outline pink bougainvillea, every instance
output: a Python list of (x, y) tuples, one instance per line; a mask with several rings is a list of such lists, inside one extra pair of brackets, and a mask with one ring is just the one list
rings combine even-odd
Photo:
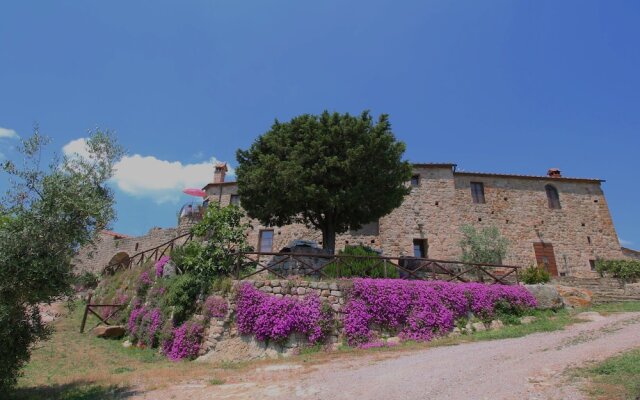
[(158, 278), (163, 276), (164, 268), (168, 261), (170, 261), (170, 257), (168, 256), (162, 256), (155, 264), (155, 274)]
[(517, 313), (536, 306), (536, 299), (522, 286), (487, 285), (476, 283), (454, 283), (438, 281), (414, 281), (394, 279), (374, 279), (362, 278), (354, 279), (349, 301), (344, 307), (344, 331), (350, 345), (361, 345), (369, 342), (374, 338), (370, 326), (375, 325), (383, 329), (398, 332), (401, 338), (426, 341), (452, 330), (456, 319), (466, 317), (471, 312), (487, 322), (499, 311)]
[(153, 347), (157, 346), (158, 343), (159, 329), (163, 324), (164, 320), (161, 310), (158, 308), (148, 308), (144, 306), (134, 306), (129, 318), (128, 325), (128, 334), (134, 342), (144, 346)]
[(208, 297), (205, 302), (203, 308), (203, 313), (205, 318), (207, 319), (224, 317), (227, 313), (228, 309), (228, 304), (227, 300), (220, 296), (213, 295)]
[(290, 298), (278, 298), (259, 291), (249, 284), (245, 284), (240, 287), (237, 298), (236, 320), (239, 332), (243, 334), (255, 334), (258, 340), (264, 340), (285, 341), (290, 334), (297, 332), (305, 335), (310, 343), (316, 343), (322, 340), (326, 334), (327, 328), (331, 320), (330, 313), (323, 309), (320, 299), (314, 295), (309, 295), (301, 300)]
[(173, 329), (171, 337), (164, 341), (162, 348), (164, 354), (171, 360), (176, 361), (184, 359), (192, 359), (196, 357), (200, 349), (200, 344), (204, 335), (204, 330), (203, 326), (195, 322), (186, 322), (178, 327)]

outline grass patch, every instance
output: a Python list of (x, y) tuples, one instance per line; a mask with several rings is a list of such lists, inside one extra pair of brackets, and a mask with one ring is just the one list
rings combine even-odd
[(609, 313), (624, 312), (640, 312), (640, 301), (627, 301), (625, 302), (620, 302), (600, 304), (592, 306), (590, 310), (599, 312), (605, 314)]
[(94, 337), (89, 331), (98, 321), (95, 317), (89, 316), (87, 323), (87, 333), (80, 334), (79, 329), (84, 307), (79, 302), (69, 315), (62, 317), (55, 322), (55, 332), (50, 340), (38, 343), (32, 354), (31, 360), (23, 370), (23, 375), (19, 380), (15, 399), (74, 399), (117, 398), (134, 386), (143, 385), (147, 389), (161, 387), (188, 379), (206, 378), (211, 376), (212, 368), (202, 363), (182, 362), (173, 362), (160, 355), (157, 350), (132, 347), (124, 348), (121, 340), (107, 340)]
[(209, 380), (209, 384), (214, 385), (221, 385), (225, 383), (225, 381), (221, 379), (215, 378)]
[(640, 398), (640, 348), (639, 348), (608, 359), (591, 367), (578, 369), (575, 373), (575, 375), (587, 378), (590, 382), (585, 386), (585, 391), (594, 398), (619, 399), (627, 399), (634, 400)]
[(39, 400), (43, 399), (52, 400), (92, 400), (96, 399), (113, 400), (126, 398), (138, 393), (126, 387), (122, 387), (117, 385), (111, 385), (105, 386), (92, 384), (87, 382), (82, 381), (73, 384), (55, 385), (37, 388), (20, 388), (8, 398), (12, 400)]

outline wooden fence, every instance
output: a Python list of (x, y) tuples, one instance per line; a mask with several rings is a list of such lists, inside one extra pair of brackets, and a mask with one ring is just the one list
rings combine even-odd
[(135, 254), (124, 260), (108, 264), (103, 270), (103, 274), (113, 274), (122, 269), (127, 269), (137, 265), (142, 265), (147, 261), (152, 259), (157, 261), (160, 258), (165, 255), (169, 255), (176, 245), (179, 240), (184, 238), (184, 241), (179, 245), (183, 245), (185, 244), (193, 239), (193, 233), (187, 233), (182, 235), (181, 235), (174, 238), (153, 248), (147, 249)]
[[(127, 307), (127, 304), (91, 304), (92, 296), (93, 295), (89, 294), (85, 308), (82, 320), (80, 329), (80, 333), (84, 333), (85, 328), (88, 315), (90, 313), (97, 317), (99, 321), (94, 327), (94, 328), (98, 326), (102, 323), (106, 325), (110, 325), (109, 320), (115, 316), (121, 311)], [(106, 316), (102, 316), (100, 313), (96, 312), (98, 308), (98, 310), (107, 307), (112, 308)]]
[(245, 252), (239, 254), (234, 272), (235, 278), (239, 280), (246, 279), (259, 274), (270, 273), (284, 280), (293, 275), (305, 277), (332, 279), (353, 276), (342, 271), (349, 269), (349, 264), (356, 262), (364, 266), (362, 275), (383, 278), (398, 277), (408, 279), (458, 281), (463, 282), (476, 281), (488, 283), (513, 284), (519, 282), (519, 271), (520, 267), (516, 266), (480, 263), (466, 263), (459, 261), (451, 261), (411, 257), (363, 256), (347, 255), (329, 255), (320, 253), (266, 252)]

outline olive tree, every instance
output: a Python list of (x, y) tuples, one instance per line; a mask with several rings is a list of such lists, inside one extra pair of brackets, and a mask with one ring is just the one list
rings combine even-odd
[(0, 392), (5, 392), (16, 382), (20, 369), (29, 359), (31, 345), (38, 340), (47, 339), (51, 328), (42, 322), (38, 306), (61, 299), (72, 293), (73, 274), (71, 260), (80, 247), (91, 243), (99, 231), (105, 228), (114, 217), (114, 197), (112, 191), (106, 184), (113, 174), (113, 166), (123, 153), (111, 133), (97, 130), (92, 133), (86, 142), (87, 155), (56, 158), (45, 167), (41, 165), (43, 149), (49, 141), (36, 130), (31, 137), (22, 141), (19, 149), (24, 161), (20, 163), (5, 161), (1, 170), (8, 175), (11, 182), (10, 188), (2, 200), (0, 210)]
[(395, 138), (387, 115), (382, 114), (375, 123), (367, 110), (357, 117), (349, 114), (330, 113), (326, 111), (319, 115), (303, 114), (283, 123), (276, 120), (271, 129), (258, 138), (248, 150), (237, 150), (238, 167), (236, 171), (239, 193), (244, 208), (249, 216), (257, 219), (264, 225), (281, 226), (293, 223), (303, 223), (322, 232), (324, 249), (331, 253), (335, 251), (335, 236), (350, 229), (359, 229), (364, 224), (374, 221), (387, 214), (400, 205), (404, 197), (410, 190), (406, 183), (411, 177), (411, 165), (402, 159), (406, 146)]

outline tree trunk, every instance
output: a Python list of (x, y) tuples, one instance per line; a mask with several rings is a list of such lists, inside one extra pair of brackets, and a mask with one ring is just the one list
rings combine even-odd
[(326, 225), (322, 230), (323, 242), (323, 249), (332, 255), (335, 254), (335, 246), (336, 236), (335, 227), (329, 223), (327, 227)]

